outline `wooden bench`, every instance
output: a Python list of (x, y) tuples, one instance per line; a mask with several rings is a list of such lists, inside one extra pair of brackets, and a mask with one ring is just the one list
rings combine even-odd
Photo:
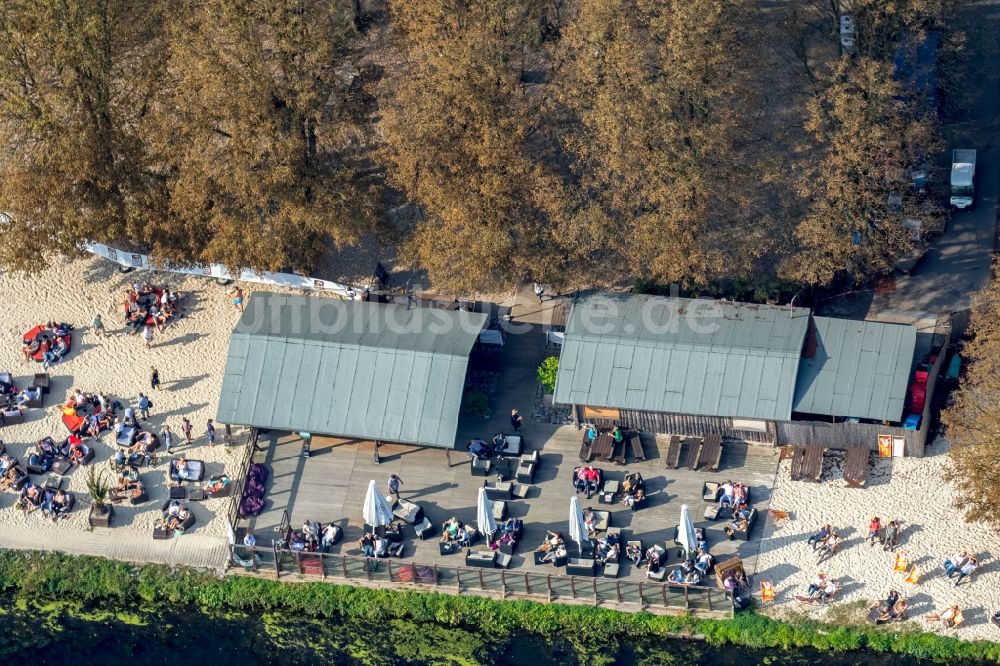
[(625, 454), (627, 442), (623, 435), (623, 440), (619, 443), (615, 443), (612, 439), (612, 451), (609, 460), (619, 465), (625, 465)]
[(684, 460), (683, 466), (693, 470), (697, 469), (702, 444), (702, 440), (697, 438), (687, 438), (686, 441), (688, 445), (687, 451)]
[(632, 457), (634, 462), (645, 461), (645, 456), (644, 451), (640, 435), (637, 433), (631, 433), (627, 439), (628, 449)]
[(805, 447), (796, 445), (792, 447), (792, 459), (790, 471), (790, 480), (797, 481), (801, 479), (803, 462), (804, 461)]
[(611, 460), (612, 456), (613, 440), (610, 433), (602, 433), (597, 436), (591, 446), (591, 459)]
[(666, 454), (666, 465), (668, 468), (675, 469), (679, 467), (681, 447), (681, 438), (677, 435), (671, 435), (669, 441), (668, 448)]
[(870, 451), (869, 447), (865, 445), (856, 445), (847, 447), (844, 471), (844, 479), (849, 487), (861, 488), (865, 486), (867, 480), (868, 466), (868, 462)]
[(718, 435), (706, 435), (703, 440), (697, 464), (697, 468), (702, 471), (710, 470), (717, 471), (721, 460), (722, 450), (721, 437)]
[(804, 458), (801, 471), (802, 478), (811, 481), (819, 481), (822, 473), (822, 464), (825, 448), (822, 444), (810, 444), (805, 446)]

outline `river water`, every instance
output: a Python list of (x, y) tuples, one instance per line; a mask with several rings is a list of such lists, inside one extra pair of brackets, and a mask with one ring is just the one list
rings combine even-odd
[(736, 665), (801, 666), (912, 666), (928, 663), (893, 655), (872, 655), (864, 653), (828, 654), (805, 650), (791, 652), (757, 651), (734, 647), (713, 647), (699, 642), (676, 640), (641, 640), (628, 644), (612, 640), (600, 645), (579, 645), (568, 639), (535, 636), (495, 637), (459, 628), (395, 621), (379, 627), (275, 614), (209, 614), (197, 609), (176, 610), (130, 609), (125, 611), (62, 605), (39, 606), (10, 601), (0, 604), (0, 657), (9, 664), (18, 663), (117, 666), (160, 664), (202, 666), (342, 664), (346, 665), (387, 666), (417, 664), (465, 666), (549, 665), (628, 666)]

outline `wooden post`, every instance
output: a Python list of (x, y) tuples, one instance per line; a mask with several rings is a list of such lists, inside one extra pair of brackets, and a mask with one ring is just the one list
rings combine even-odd
[(667, 595), (666, 591), (667, 587), (666, 585), (661, 585), (661, 591), (663, 602), (664, 607), (667, 607), (668, 605)]
[(484, 582), (483, 573), (482, 567), (478, 569), (478, 574), (480, 586), (480, 589), (484, 591), (486, 590)]
[(597, 580), (596, 576), (592, 579), (593, 583), (594, 601), (595, 607), (599, 604), (597, 584), (596, 582)]
[(436, 563), (433, 565), (434, 575), (434, 587), (438, 587), (439, 583), (438, 566)]
[(507, 593), (506, 595), (506, 591), (505, 570), (501, 569), (501, 599), (506, 599)]
[(344, 576), (345, 579), (349, 579), (348, 569), (346, 564), (347, 560), (346, 556), (342, 555), (341, 557), (342, 563), (342, 568)]
[(551, 602), (553, 598), (552, 589), (551, 578), (551, 574), (547, 574), (548, 599), (549, 602)]
[(320, 553), (321, 573), (322, 580), (326, 581), (326, 577), (325, 564), (327, 555), (324, 553)]
[(686, 609), (690, 609), (689, 594), (689, 590), (688, 586), (684, 586), (683, 588), (684, 592), (684, 596), (685, 606)]
[(391, 558), (387, 558), (387, 562), (389, 578), (389, 582), (392, 583), (392, 560)]
[(461, 578), (460, 580), (461, 569), (460, 567), (456, 567), (455, 572), (456, 570), (456, 575), (457, 591), (461, 592)]
[(280, 578), (280, 569), (278, 557), (278, 551), (276, 543), (272, 543), (272, 550), (274, 558), (274, 564), (276, 576), (276, 579)]
[[(366, 557), (365, 560), (365, 567), (367, 580), (372, 581), (370, 562), (372, 558)], [(377, 565), (377, 559), (376, 562)]]
[(644, 608), (645, 604), (643, 593), (643, 583), (640, 581), (638, 585), (640, 610)]
[(622, 601), (621, 589), (620, 584), (620, 580), (616, 580), (616, 588), (617, 602), (620, 604)]
[(575, 587), (575, 576), (570, 576), (571, 589), (572, 597), (575, 600), (577, 597), (577, 595)]
[(711, 611), (713, 610), (712, 603), (712, 591), (710, 587), (707, 591), (708, 610)]
[(529, 576), (527, 572), (524, 573), (526, 595), (527, 594), (531, 595)]

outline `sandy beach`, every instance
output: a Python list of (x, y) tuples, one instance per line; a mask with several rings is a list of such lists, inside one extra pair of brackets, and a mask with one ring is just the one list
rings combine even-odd
[[(791, 519), (776, 527), (767, 521), (758, 559), (756, 581), (773, 580), (777, 594), (776, 614), (800, 609), (792, 596), (801, 595), (819, 570), (839, 579), (843, 586), (835, 603), (807, 610), (813, 618), (835, 613), (838, 621), (863, 619), (869, 602), (885, 598), (890, 589), (898, 589), (908, 600), (907, 623), (965, 639), (997, 639), (997, 629), (988, 620), (1000, 607), (1000, 567), (997, 562), (1000, 546), (995, 531), (981, 524), (966, 523), (952, 503), (953, 487), (941, 478), (947, 462), (947, 443), (940, 441), (927, 448), (927, 458), (897, 458), (877, 460), (870, 470), (868, 486), (863, 489), (847, 488), (842, 476), (842, 454), (827, 452), (821, 483), (790, 480), (788, 459), (780, 464), (770, 507), (790, 511)], [(903, 522), (897, 552), (906, 551), (921, 573), (917, 585), (905, 584), (902, 574), (893, 571), (894, 555), (865, 541), (868, 523), (875, 514), (886, 524), (894, 518)], [(943, 576), (943, 561), (964, 547), (979, 558), (980, 568), (957, 587)], [(838, 552), (821, 564), (806, 541), (825, 521), (846, 537)], [(953, 603), (961, 606), (966, 624), (954, 630), (944, 630), (939, 623), (927, 623), (926, 615), (943, 610)]]
[[(41, 364), (24, 361), (21, 350), (22, 333), (50, 319), (74, 325), (71, 355), (50, 369), (52, 389), (43, 409), (27, 409), (25, 423), (0, 428), (0, 436), (10, 453), (26, 464), (30, 446), (47, 435), (61, 441), (68, 433), (61, 420), (61, 408), (74, 387), (86, 392), (101, 392), (134, 406), (139, 392), (152, 396), (153, 408), (143, 427), (159, 434), (166, 422), (180, 439), (181, 418), (186, 416), (193, 422), (195, 441), (175, 448), (177, 453), (207, 462), (207, 476), (229, 470), (240, 456), (222, 445), (223, 431), (219, 426), (217, 446), (209, 447), (205, 435), (207, 418), (214, 418), (230, 331), (238, 316), (227, 297), (227, 289), (209, 280), (147, 271), (124, 274), (108, 261), (92, 258), (57, 264), (36, 277), (0, 275), (0, 333), (0, 369), (11, 371), (18, 386), (29, 386), (33, 373), (42, 371)], [(43, 518), (39, 510), (29, 515), (14, 506), (14, 493), (0, 493), (0, 544), (22, 547), (63, 545), (67, 550), (103, 555), (119, 552), (127, 559), (132, 552), (167, 561), (177, 560), (177, 544), (151, 541), (151, 533), (167, 495), (167, 465), (170, 458), (161, 446), (158, 465), (141, 469), (151, 500), (141, 506), (116, 505), (112, 530), (90, 530), (87, 521), (90, 500), (86, 490), (86, 469), (73, 469), (63, 486), (76, 494), (78, 504), (68, 517), (55, 524)], [(111, 304), (135, 280), (164, 285), (190, 294), (183, 318), (156, 335), (152, 349), (146, 349), (140, 336), (125, 336), (121, 330), (122, 314)], [(197, 545), (215, 551), (211, 557), (193, 559), (207, 563), (217, 558), (227, 536), (224, 512), (228, 498), (188, 503), (197, 517), (196, 528), (176, 539), (188, 550)], [(108, 461), (117, 448), (109, 431), (93, 442), (98, 456), (93, 464), (113, 480)], [(95, 313), (101, 313), (111, 337), (99, 338), (89, 326)], [(161, 391), (150, 392), (149, 376), (152, 365), (159, 369), (162, 385)], [(95, 537), (95, 532), (107, 532), (103, 541)], [(233, 431), (240, 442), (244, 433)]]

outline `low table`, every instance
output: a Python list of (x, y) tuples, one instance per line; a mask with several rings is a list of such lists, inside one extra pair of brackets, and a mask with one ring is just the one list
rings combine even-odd
[(393, 515), (409, 525), (415, 525), (421, 522), (423, 518), (423, 508), (417, 504), (404, 500), (399, 500), (393, 511)]

